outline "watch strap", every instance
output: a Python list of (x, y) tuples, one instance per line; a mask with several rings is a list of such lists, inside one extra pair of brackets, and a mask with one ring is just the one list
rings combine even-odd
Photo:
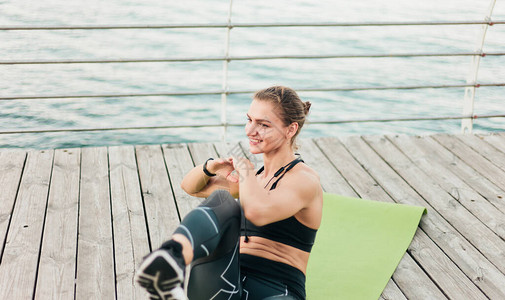
[(212, 158), (210, 158), (206, 160), (203, 166), (203, 171), (207, 176), (211, 177), (216, 176), (216, 174), (210, 173), (207, 168), (207, 164), (209, 160), (215, 160)]

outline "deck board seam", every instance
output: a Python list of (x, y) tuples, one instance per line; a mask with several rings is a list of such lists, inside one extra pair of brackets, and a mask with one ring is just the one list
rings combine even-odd
[(148, 218), (147, 213), (145, 202), (145, 199), (143, 191), (142, 184), (141, 175), (138, 161), (137, 148), (138, 147), (134, 146), (133, 149), (135, 160), (135, 164), (137, 175), (137, 176), (139, 183), (140, 194), (142, 202), (142, 206), (143, 210), (144, 220), (146, 227), (149, 251), (153, 251), (153, 247), (151, 239), (151, 234), (149, 226)]
[(24, 174), (25, 169), (26, 171), (26, 165), (28, 157), (28, 153), (26, 152), (25, 151), (24, 156), (23, 165), (22, 165), (20, 174), (16, 190), (13, 197), (14, 197), (11, 208), (10, 207), (9, 218), (8, 223), (6, 228), (4, 240), (2, 242), (2, 246), (0, 250), (0, 264), (2, 264), (3, 257), (8, 238), (8, 237), (10, 230), (10, 225), (11, 227), (13, 213), (16, 206), (17, 201), (21, 186), (22, 181)]
[(77, 220), (76, 225), (77, 223), (76, 241), (75, 264), (74, 285), (74, 299), (77, 299), (77, 286), (78, 264), (79, 250), (79, 246), (80, 238), (79, 240), (80, 232), (80, 228), (81, 210), (81, 206), (82, 184), (82, 155), (82, 151), (81, 151), (79, 159), (79, 178), (78, 199), (78, 205)]
[(174, 185), (175, 184), (171, 178), (169, 167), (166, 159), (166, 155), (168, 155), (163, 147), (160, 145), (163, 160), (166, 171), (170, 185), (170, 189), (173, 197), (176, 210), (179, 221), (179, 223), (182, 219), (179, 206), (177, 199), (175, 190)]
[(34, 285), (33, 288), (32, 297), (35, 297), (39, 272), (40, 263), (42, 251), (42, 247), (44, 239), (45, 227), (46, 229), (47, 216), (49, 201), (51, 190), (53, 179), (54, 172), (55, 156), (55, 151), (53, 150), (52, 160), (51, 165), (51, 169), (49, 177), (48, 186), (44, 215), (42, 224), (41, 235), (38, 252), (37, 264), (36, 268)]
[(117, 299), (118, 293), (117, 267), (116, 260), (116, 243), (114, 233), (114, 221), (112, 192), (111, 177), (111, 169), (110, 154), (109, 147), (106, 147), (107, 156), (107, 172), (108, 194), (110, 211), (110, 225), (111, 231), (112, 257), (114, 284), (114, 298)]
[(314, 143), (319, 149), (323, 154), (330, 164), (340, 175), (344, 180), (349, 187), (351, 188), (355, 195), (355, 196), (359, 196), (359, 194), (354, 187), (335, 165), (329, 158), (322, 148), (318, 143), (316, 139), (313, 139)]
[[(505, 228), (505, 223), (499, 221), (501, 220), (505, 220), (505, 213), (503, 212), (484, 197), (478, 193), (469, 185), (455, 174), (454, 174), (452, 170), (445, 169), (446, 172), (453, 175), (457, 180), (459, 184), (453, 187), (450, 192), (439, 180), (434, 180), (434, 181), (440, 189), (444, 191), (456, 201), (476, 219), (479, 221), (499, 238), (505, 241), (505, 231), (498, 232), (501, 228)], [(413, 154), (406, 153), (398, 144), (398, 142), (393, 141), (391, 137), (386, 136), (385, 138), (393, 145), (422, 172), (429, 178), (433, 178), (433, 175), (427, 172), (426, 168), (420, 165), (420, 164), (413, 160)], [(440, 169), (444, 169), (438, 162), (430, 161), (433, 168)], [(464, 203), (462, 199), (466, 196), (472, 196), (470, 201), (473, 203)], [(489, 206), (484, 208), (480, 207), (472, 208), (470, 204), (483, 205)], [(460, 189), (465, 194), (460, 196)], [(471, 195), (466, 192), (466, 189), (470, 191)], [(497, 222), (496, 226), (492, 226), (495, 221)], [(454, 188), (457, 194), (458, 195), (454, 195)], [(406, 142), (402, 142), (403, 146)]]

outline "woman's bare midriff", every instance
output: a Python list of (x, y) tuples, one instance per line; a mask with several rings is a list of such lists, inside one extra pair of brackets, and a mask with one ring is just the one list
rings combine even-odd
[(245, 237), (242, 236), (240, 240), (240, 254), (247, 254), (260, 257), (279, 262), (289, 265), (298, 269), (305, 274), (309, 256), (309, 253), (291, 246), (274, 241), (265, 238), (254, 236), (248, 236), (249, 240), (246, 244)]

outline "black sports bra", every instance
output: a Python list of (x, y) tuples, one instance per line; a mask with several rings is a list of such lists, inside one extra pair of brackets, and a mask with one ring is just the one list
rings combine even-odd
[(310, 252), (315, 240), (317, 230), (308, 227), (299, 222), (294, 216), (293, 216), (286, 219), (272, 223), (259, 227), (255, 225), (243, 217), (242, 216), (241, 236), (246, 236), (246, 240), (250, 236), (257, 236), (265, 238), (288, 245), (307, 252)]
[[(241, 236), (246, 236), (246, 243), (248, 240), (248, 236), (257, 236), (265, 238), (291, 246), (307, 252), (310, 252), (315, 240), (317, 230), (308, 227), (298, 221), (294, 215), (286, 219), (265, 225), (260, 227), (256, 226), (244, 217), (242, 213)], [(298, 157), (287, 165), (281, 168), (275, 173), (273, 178), (280, 176), (272, 185), (270, 189), (271, 190), (275, 189), (279, 180), (283, 177), (285, 173), (292, 169), (297, 164), (304, 161)], [(260, 174), (264, 169), (264, 166), (257, 171), (256, 175)]]

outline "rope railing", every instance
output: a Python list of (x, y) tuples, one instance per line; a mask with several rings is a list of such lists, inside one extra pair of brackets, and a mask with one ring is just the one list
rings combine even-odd
[[(7, 96), (0, 96), (0, 101), (15, 100), (48, 99), (61, 99), (84, 98), (114, 98), (137, 97), (179, 96), (191, 96), (231, 94), (252, 94), (258, 90), (215, 90), (213, 91), (192, 91), (170, 92), (148, 93), (133, 93), (89, 94), (78, 94), (48, 95), (29, 95)], [(505, 86), (505, 83), (477, 83), (475, 84), (463, 84), (441, 85), (423, 85), (401, 86), (378, 86), (356, 87), (340, 87), (318, 88), (296, 88), (296, 92), (321, 92), (344, 91), (355, 91), (378, 90), (399, 90), (422, 89), (458, 88), (469, 87), (473, 87), (477, 88), (482, 87), (494, 87)]]
[[(202, 29), (225, 28), (229, 31), (234, 28), (313, 27), (374, 27), (397, 26), (450, 26), (473, 25), (489, 26), (505, 24), (504, 20), (494, 21), (488, 17), (484, 20), (450, 21), (373, 22), (302, 22), (293, 23), (289, 22), (279, 23), (232, 23), (230, 18), (227, 23), (159, 24), (89, 25), (44, 26), (0, 25), (0, 31), (88, 30), (185, 29)], [(0, 65), (34, 65), (67, 64), (153, 63), (172, 62), (191, 62), (220, 61), (227, 63), (234, 61), (297, 59), (340, 59), (363, 58), (394, 58), (417, 57), (446, 57), (467, 56), (477, 58), (488, 56), (504, 56), (505, 52), (484, 52), (478, 50), (474, 52), (447, 53), (443, 52), (431, 53), (401, 53), (355, 54), (290, 55), (266, 55), (195, 57), (137, 58), (103, 59), (61, 59), (0, 60)], [(232, 94), (252, 94), (257, 90), (230, 90), (225, 87), (220, 90), (141, 93), (66, 94), (56, 95), (26, 95), (0, 96), (0, 100), (60, 99), (83, 98), (118, 98), (135, 97), (219, 95), (224, 96)], [(81, 132), (166, 129), (184, 128), (219, 127), (225, 129), (229, 127), (244, 126), (244, 123), (229, 123), (223, 118), (220, 123), (117, 127), (60, 128), (32, 129), (28, 128), (0, 130), (0, 135), (34, 133)], [(396, 86), (333, 87), (323, 88), (295, 88), (299, 92), (319, 92), (422, 89), (498, 87), (505, 86), (505, 83), (477, 83), (475, 79), (464, 84), (418, 85)], [(433, 120), (473, 120), (479, 118), (504, 118), (505, 114), (475, 115), (471, 113), (464, 112), (459, 116), (408, 117), (396, 118), (376, 118), (337, 120), (308, 121), (309, 124), (331, 124), (354, 123), (422, 121)]]
[[(119, 127), (100, 127), (78, 128), (24, 129), (1, 130), (0, 135), (17, 134), (55, 133), (68, 132), (83, 132), (106, 131), (137, 130), (169, 129), (186, 128), (198, 128), (237, 127), (241, 127), (247, 125), (244, 123), (217, 123), (210, 123), (206, 124), (197, 124), (175, 125), (143, 126)], [(323, 121), (307, 121), (307, 124), (315, 124), (319, 125), (330, 124), (357, 123), (386, 122), (424, 121), (435, 120), (453, 120), (468, 119), (501, 118), (505, 117), (505, 114), (493, 114), (491, 115), (480, 115), (458, 116), (444, 116), (422, 117), (391, 118), (375, 119), (371, 118), (365, 119), (329, 120)]]
[(420, 21), (376, 22), (308, 22), (294, 23), (290, 22), (280, 23), (222, 23), (166, 24), (141, 24), (119, 25), (87, 25), (47, 26), (38, 26), (6, 25), (0, 26), (0, 30), (10, 31), (17, 30), (87, 30), (136, 29), (179, 29), (230, 28), (246, 28), (269, 27), (369, 27), (392, 26), (439, 26), (462, 25), (487, 25), (491, 26), (505, 24), (505, 21), (481, 20), (473, 21)]
[(67, 60), (16, 60), (14, 61), (0, 60), (0, 65), (22, 65), (45, 64), (92, 64), (115, 63), (143, 63), (176, 62), (216, 61), (229, 61), (262, 60), (289, 59), (338, 59), (361, 58), (394, 58), (417, 57), (442, 57), (465, 56), (504, 56), (505, 52), (464, 52), (460, 53), (401, 53), (379, 54), (359, 54), (345, 55), (339, 54), (317, 55), (286, 55), (242, 56), (227, 56), (178, 58), (156, 58), (152, 59), (142, 58), (120, 59), (82, 60), (77, 59)]

